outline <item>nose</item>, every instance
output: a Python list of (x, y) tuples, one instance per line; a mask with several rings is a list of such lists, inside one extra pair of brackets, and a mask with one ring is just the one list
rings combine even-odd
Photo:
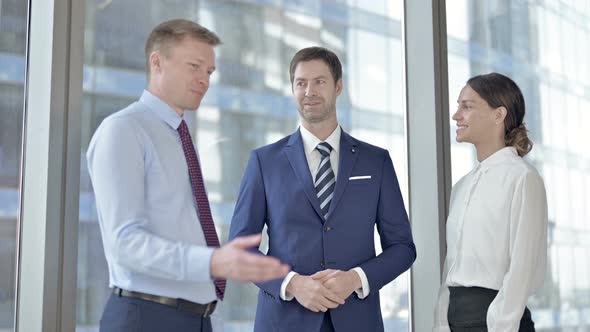
[(200, 70), (195, 74), (195, 78), (197, 82), (200, 86), (207, 87), (208, 87), (210, 79), (210, 77), (206, 70)]
[(316, 95), (315, 90), (313, 87), (313, 84), (308, 84), (305, 90), (305, 95), (308, 96), (314, 96)]
[(205, 87), (208, 87), (209, 83), (209, 76), (207, 75), (203, 75), (205, 76), (201, 76), (198, 80), (199, 84)]
[(458, 121), (460, 117), (460, 111), (458, 108), (454, 114), (453, 113), (452, 119), (456, 121)]

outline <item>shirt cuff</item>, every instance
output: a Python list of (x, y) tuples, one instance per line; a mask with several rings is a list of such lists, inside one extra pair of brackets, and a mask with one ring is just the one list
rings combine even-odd
[(359, 289), (355, 290), (356, 293), (359, 299), (363, 299), (367, 297), (369, 295), (370, 289), (367, 277), (362, 268), (358, 267), (357, 267), (352, 270), (354, 271), (358, 274), (361, 281), (362, 287)]
[(286, 277), (284, 279), (281, 285), (280, 292), (280, 298), (285, 301), (291, 301), (294, 297), (293, 295), (289, 294), (286, 290), (287, 286), (291, 280), (298, 273), (291, 271), (290, 271)]
[(211, 275), (211, 257), (215, 249), (211, 247), (197, 246), (190, 246), (186, 252), (185, 259), (181, 268), (183, 277), (182, 280), (192, 280), (200, 282), (208, 281), (214, 279)]

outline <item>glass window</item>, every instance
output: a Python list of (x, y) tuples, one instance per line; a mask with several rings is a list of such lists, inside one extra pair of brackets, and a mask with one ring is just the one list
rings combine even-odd
[(22, 148), (22, 134), (24, 111), (24, 94), (26, 33), (27, 29), (27, 11), (28, 1), (10, 0), (0, 1), (0, 267), (0, 331), (14, 329), (17, 253), (16, 249), (17, 239), (17, 217), (19, 209), (20, 171)]
[[(580, 50), (586, 50), (590, 37), (587, 23), (590, 17), (590, 7), (577, 1), (560, 2), (534, 1), (512, 2), (508, 0), (500, 0), (492, 2), (460, 1), (447, 1), (449, 69), (449, 89), (452, 115), (461, 88), (471, 76), (497, 71), (512, 77), (523, 90), (527, 106), (525, 122), (535, 145), (527, 160), (537, 168), (545, 181), (549, 203), (548, 267), (543, 288), (532, 297), (529, 302), (536, 328), (545, 331), (580, 331), (590, 329), (588, 312), (590, 291), (588, 279), (590, 224), (586, 202), (590, 201), (590, 192), (587, 188), (590, 175), (587, 123), (589, 114), (588, 75), (580, 68), (588, 68), (590, 61)], [(452, 173), (454, 184), (476, 164), (473, 146), (455, 143), (455, 131), (451, 129)], [(460, 37), (467, 31), (455, 28), (464, 24), (472, 28), (464, 39)]]
[[(212, 78), (212, 84), (200, 108), (191, 119), (199, 152), (203, 155), (202, 164), (214, 218), (221, 241), (226, 242), (233, 210), (242, 176), (251, 150), (279, 139), (294, 132), (299, 124), (298, 115), (292, 98), (288, 70), (291, 57), (300, 48), (315, 45), (323, 45), (335, 51), (344, 64), (344, 90), (338, 101), (339, 119), (344, 129), (360, 139), (389, 149), (407, 204), (407, 176), (405, 146), (405, 117), (403, 109), (403, 72), (401, 34), (402, 1), (383, 1), (370, 8), (360, 8), (361, 0), (354, 3), (333, 0), (288, 2), (274, 1), (197, 1), (149, 2), (129, 0), (87, 3), (85, 32), (84, 105), (82, 119), (82, 153), (83, 157), (93, 132), (105, 117), (121, 109), (138, 98), (145, 84), (143, 47), (148, 34), (153, 27), (166, 19), (181, 17), (195, 20), (216, 32), (224, 42), (217, 49), (217, 70)], [(100, 237), (92, 189), (87, 173), (86, 160), (81, 158), (81, 176), (78, 278), (77, 327), (79, 331), (96, 330), (108, 294), (108, 274)], [(225, 320), (225, 331), (252, 331), (258, 291), (252, 284), (230, 283), (224, 303), (219, 308)], [(408, 331), (408, 280), (405, 274), (381, 291), (383, 316), (387, 331)]]

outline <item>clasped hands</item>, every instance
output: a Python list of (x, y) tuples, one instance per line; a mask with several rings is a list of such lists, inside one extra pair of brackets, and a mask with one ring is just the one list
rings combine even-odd
[(287, 286), (286, 290), (289, 294), (293, 295), (298, 302), (306, 308), (314, 312), (325, 312), (329, 309), (333, 309), (345, 303), (345, 300), (356, 290), (362, 287), (361, 280), (357, 272), (350, 270), (346, 271), (327, 269), (309, 276), (299, 275), (294, 275)]

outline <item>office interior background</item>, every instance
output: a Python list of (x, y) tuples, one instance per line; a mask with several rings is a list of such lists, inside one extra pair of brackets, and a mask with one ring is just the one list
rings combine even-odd
[[(296, 131), (299, 119), (291, 94), (288, 67), (292, 55), (302, 47), (321, 45), (336, 51), (344, 66), (344, 89), (336, 107), (342, 127), (357, 138), (390, 150), (407, 206), (410, 199), (409, 155), (412, 151), (407, 121), (413, 110), (407, 106), (406, 43), (414, 37), (404, 29), (404, 0), (294, 0), (199, 0), (146, 1), (142, 0), (86, 0), (82, 10), (74, 3), (69, 10), (83, 12), (83, 20), (72, 19), (73, 29), (83, 30), (81, 105), (67, 121), (79, 132), (77, 169), (72, 174), (79, 178), (77, 200), (75, 280), (70, 284), (75, 311), (68, 323), (78, 331), (97, 331), (101, 312), (109, 293), (107, 268), (100, 237), (92, 188), (87, 172), (85, 154), (91, 136), (103, 119), (137, 99), (146, 84), (143, 49), (148, 32), (162, 20), (179, 17), (192, 19), (216, 32), (224, 42), (217, 49), (217, 71), (200, 109), (192, 115), (190, 124), (203, 164), (203, 170), (218, 233), (223, 242), (227, 239), (230, 221), (249, 151)], [(523, 90), (528, 108), (525, 121), (535, 145), (527, 160), (538, 169), (546, 184), (549, 210), (548, 265), (544, 287), (530, 298), (529, 305), (538, 331), (590, 331), (590, 130), (590, 0), (447, 0), (444, 8), (446, 73), (444, 85), (448, 110), (444, 113), (450, 153), (450, 181), (451, 185), (477, 164), (472, 145), (455, 143), (455, 122), (448, 119), (455, 111), (458, 93), (470, 76), (495, 71), (511, 76)], [(13, 331), (17, 322), (17, 296), (27, 284), (18, 279), (24, 276), (20, 257), (28, 254), (17, 248), (28, 240), (22, 228), (28, 221), (22, 213), (23, 184), (31, 174), (23, 171), (27, 166), (24, 149), (35, 148), (27, 139), (36, 128), (26, 127), (33, 115), (26, 90), (28, 51), (34, 48), (29, 35), (30, 14), (41, 1), (0, 0), (0, 331)], [(432, 315), (426, 310), (411, 310), (411, 279), (408, 272), (381, 290), (382, 312), (387, 331), (421, 331), (412, 323), (412, 315)], [(218, 309), (225, 320), (225, 331), (252, 331), (257, 289), (251, 284), (229, 283), (226, 299)]]

